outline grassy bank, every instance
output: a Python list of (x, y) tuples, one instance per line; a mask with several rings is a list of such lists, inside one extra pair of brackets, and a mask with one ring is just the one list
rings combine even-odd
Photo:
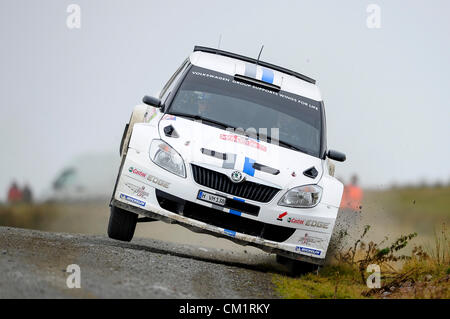
[(42, 229), (52, 220), (56, 219), (60, 214), (60, 209), (59, 205), (51, 204), (27, 204), (22, 204), (8, 205), (0, 206), (0, 225), (7, 226), (25, 228)]
[(404, 264), (403, 268), (394, 273), (382, 274), (381, 285), (381, 289), (369, 289), (366, 284), (361, 282), (359, 271), (356, 267), (352, 267), (348, 265), (337, 265), (327, 266), (321, 270), (318, 274), (308, 274), (298, 278), (293, 278), (281, 275), (274, 275), (273, 280), (277, 292), (282, 298), (293, 299), (355, 299), (378, 298), (435, 298), (450, 299), (450, 269), (448, 264), (438, 264), (431, 260), (421, 260), (417, 258), (413, 258)]
[[(450, 186), (433, 188), (419, 187), (400, 188), (380, 191), (365, 191), (362, 212), (362, 224), (371, 226), (367, 232), (362, 231), (363, 227), (358, 227), (362, 237), (352, 236), (346, 247), (341, 247), (330, 260), (330, 262), (317, 273), (310, 273), (297, 278), (274, 274), (273, 280), (277, 291), (283, 298), (450, 298), (450, 244), (449, 240), (450, 208)], [(369, 289), (366, 284), (366, 279), (370, 274), (365, 270), (370, 263), (381, 265), (381, 289)], [(412, 234), (411, 238), (401, 234)]]
[[(277, 292), (281, 297), (289, 299), (332, 298), (344, 299), (353, 298), (450, 298), (450, 249), (449, 232), (444, 223), (435, 234), (435, 243), (433, 249), (425, 249), (420, 246), (414, 246), (410, 255), (401, 255), (402, 250), (408, 246), (413, 238), (417, 236), (415, 233), (400, 237), (391, 243), (384, 242), (378, 243), (365, 241), (369, 226), (353, 246), (339, 250), (327, 265), (315, 273), (309, 273), (296, 278), (278, 274), (273, 276), (273, 282)], [(368, 288), (367, 281), (373, 270), (368, 272), (368, 265), (376, 265), (380, 267), (381, 280), (379, 288)]]
[(104, 233), (105, 231), (109, 215), (107, 199), (99, 201), (70, 203), (63, 203), (59, 202), (49, 203), (27, 204), (4, 205), (0, 206), (0, 225), (7, 226), (40, 230), (46, 231), (67, 232), (84, 233), (93, 234)]
[(416, 218), (424, 217), (427, 219), (441, 220), (450, 218), (450, 185), (443, 187), (418, 187), (398, 188), (382, 191), (365, 191), (364, 196), (363, 207), (370, 210), (377, 209), (385, 210), (390, 214), (399, 218), (411, 217)]

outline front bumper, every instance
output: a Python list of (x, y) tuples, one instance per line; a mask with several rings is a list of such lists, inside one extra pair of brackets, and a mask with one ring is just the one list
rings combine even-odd
[[(179, 224), (193, 231), (210, 234), (219, 237), (226, 238), (242, 245), (250, 245), (261, 249), (267, 252), (281, 255), (289, 258), (316, 264), (323, 264), (337, 212), (337, 208), (322, 204), (310, 209), (296, 209), (278, 206), (277, 202), (285, 191), (280, 191), (270, 202), (264, 203), (245, 200), (245, 202), (260, 208), (257, 216), (238, 212), (238, 216), (235, 211), (202, 201), (197, 198), (199, 191), (204, 191), (216, 194), (230, 199), (235, 197), (197, 184), (193, 179), (190, 165), (186, 166), (187, 178), (181, 178), (161, 168), (149, 160), (148, 155), (142, 152), (138, 152), (130, 148), (124, 161), (121, 169), (111, 205), (148, 217), (166, 222)], [(175, 206), (161, 204), (161, 194), (183, 201), (191, 208), (190, 213), (183, 212), (183, 205)], [(205, 209), (204, 214), (212, 214), (207, 218), (202, 218), (203, 208)], [(248, 224), (249, 228), (245, 230), (241, 224)], [(261, 235), (257, 232), (261, 226)], [(237, 218), (243, 223), (236, 223)], [(232, 221), (228, 227), (227, 220)], [(266, 233), (272, 233), (271, 237)]]

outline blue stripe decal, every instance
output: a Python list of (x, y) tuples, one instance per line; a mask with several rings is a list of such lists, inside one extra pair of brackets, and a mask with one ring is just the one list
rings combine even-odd
[(241, 216), (241, 212), (234, 210), (230, 209), (229, 213), (230, 212), (232, 214), (239, 216)]
[(231, 231), (231, 230), (224, 229), (224, 233), (229, 236), (234, 237), (235, 237), (236, 233), (235, 231)]
[(233, 197), (233, 199), (241, 202), (245, 202), (245, 200), (244, 199), (236, 198), (238, 197)]
[(251, 176), (254, 176), (255, 170), (253, 167), (253, 163), (255, 163), (255, 160), (251, 159), (247, 157), (245, 157), (245, 161), (244, 165), (243, 172)]
[(264, 68), (263, 69), (262, 81), (272, 84), (274, 79), (274, 74), (273, 70)]

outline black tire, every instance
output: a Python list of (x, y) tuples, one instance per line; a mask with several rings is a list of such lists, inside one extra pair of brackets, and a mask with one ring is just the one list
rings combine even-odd
[(108, 236), (113, 239), (129, 242), (133, 238), (137, 222), (138, 216), (137, 214), (130, 212), (114, 206), (111, 206), (110, 213), (110, 217), (108, 227)]
[(291, 276), (296, 277), (309, 273), (317, 271), (319, 268), (319, 266), (314, 264), (309, 263), (295, 260), (280, 255), (276, 255), (276, 261), (286, 267), (287, 271)]

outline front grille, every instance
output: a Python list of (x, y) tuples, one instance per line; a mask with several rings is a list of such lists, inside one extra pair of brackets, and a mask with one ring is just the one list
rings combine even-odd
[(239, 183), (233, 183), (227, 175), (192, 164), (191, 164), (194, 180), (199, 184), (225, 193), (252, 200), (262, 202), (269, 202), (278, 193), (279, 189), (275, 188), (269, 186), (248, 181), (246, 181)]
[(221, 211), (185, 200), (156, 189), (155, 192), (159, 205), (163, 208), (177, 214), (181, 214), (185, 217), (194, 219), (218, 227), (258, 237), (277, 242), (283, 242), (293, 235), (295, 228), (290, 228), (276, 225), (268, 224)]

